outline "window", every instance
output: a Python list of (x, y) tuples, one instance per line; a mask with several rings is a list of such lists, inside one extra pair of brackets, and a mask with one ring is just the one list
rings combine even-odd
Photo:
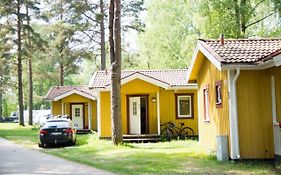
[(218, 107), (222, 107), (222, 95), (221, 91), (222, 87), (222, 81), (217, 81), (215, 84), (216, 98), (216, 105), (217, 109)]
[(204, 110), (204, 120), (205, 122), (209, 122), (210, 121), (209, 106), (209, 88), (207, 85), (203, 90)]
[(137, 102), (134, 102), (132, 103), (133, 107), (133, 115), (137, 115)]
[(80, 117), (80, 108), (75, 108), (75, 117)]
[(193, 94), (176, 94), (176, 117), (177, 119), (184, 118), (193, 118)]

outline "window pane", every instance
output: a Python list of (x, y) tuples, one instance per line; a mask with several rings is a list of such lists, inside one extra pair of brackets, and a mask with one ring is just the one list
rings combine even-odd
[(80, 108), (75, 108), (75, 117), (80, 117)]
[(137, 102), (133, 102), (133, 115), (137, 115)]
[(183, 97), (179, 97), (179, 109), (180, 115), (190, 116), (191, 114), (191, 106), (190, 102), (191, 104), (190, 96), (181, 96)]

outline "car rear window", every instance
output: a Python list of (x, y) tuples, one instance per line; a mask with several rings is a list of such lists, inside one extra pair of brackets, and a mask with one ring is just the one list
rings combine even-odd
[(68, 127), (68, 122), (66, 121), (48, 121), (50, 122), (46, 122), (44, 126), (44, 128), (68, 128), (69, 126)]

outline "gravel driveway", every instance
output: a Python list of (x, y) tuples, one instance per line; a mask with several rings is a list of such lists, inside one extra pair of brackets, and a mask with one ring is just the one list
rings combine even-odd
[(84, 165), (65, 160), (60, 158), (33, 150), (25, 148), (12, 142), (2, 138), (0, 138), (0, 175), (4, 174), (25, 175), (43, 175), (58, 174), (69, 175), (67, 174), (76, 175), (111, 175), (112, 173), (97, 169)]

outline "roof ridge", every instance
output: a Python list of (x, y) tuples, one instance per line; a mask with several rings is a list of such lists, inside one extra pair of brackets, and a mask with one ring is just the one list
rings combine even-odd
[[(131, 69), (131, 70), (129, 69), (121, 70), (121, 72), (133, 72), (148, 71), (187, 71), (188, 69), (189, 68), (185, 68), (183, 69)], [(106, 72), (106, 70), (97, 70), (99, 71), (95, 71), (98, 72)], [(110, 70), (107, 70), (107, 72), (110, 72)]]
[[(231, 38), (225, 39), (227, 38), (223, 39), (226, 41), (262, 41), (262, 40), (266, 41), (277, 40), (281, 40), (281, 38), (237, 38), (239, 39)], [(220, 41), (220, 39), (213, 39), (209, 38), (211, 39), (198, 39), (198, 40), (206, 42), (207, 41)]]

